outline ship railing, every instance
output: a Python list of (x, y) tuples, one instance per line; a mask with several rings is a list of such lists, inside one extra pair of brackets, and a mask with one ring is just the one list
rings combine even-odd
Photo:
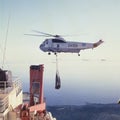
[(0, 81), (0, 94), (3, 93), (1, 94), (6, 94), (10, 92), (12, 89), (16, 89), (18, 94), (22, 89), (22, 83), (18, 77), (13, 77), (13, 80), (11, 81)]
[(7, 94), (10, 90), (11, 92), (12, 86), (12, 85), (11, 81), (0, 81), (0, 94)]
[(8, 96), (1, 98), (0, 99), (0, 113), (3, 113), (6, 109), (7, 107), (8, 109)]
[(17, 92), (18, 95), (21, 91), (22, 89), (22, 83), (20, 79), (21, 78), (15, 77), (13, 79), (13, 88), (15, 88)]
[(7, 107), (8, 109), (9, 104), (8, 106), (8, 95), (7, 94), (14, 89), (16, 90), (16, 97), (22, 90), (22, 84), (20, 80), (20, 79), (15, 77), (15, 79), (14, 77), (12, 81), (0, 81), (0, 113), (4, 112)]

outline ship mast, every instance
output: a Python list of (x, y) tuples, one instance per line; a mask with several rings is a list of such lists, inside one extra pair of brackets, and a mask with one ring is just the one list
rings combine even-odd
[(5, 58), (6, 53), (6, 49), (8, 37), (9, 27), (10, 20), (10, 16), (9, 14), (8, 22), (7, 26), (6, 35), (4, 46), (3, 54), (2, 65), (2, 70), (4, 68)]

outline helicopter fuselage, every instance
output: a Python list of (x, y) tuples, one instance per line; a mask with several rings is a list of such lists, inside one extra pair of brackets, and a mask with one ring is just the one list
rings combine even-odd
[(98, 42), (94, 43), (77, 42), (70, 41), (66, 41), (62, 38), (49, 38), (51, 39), (46, 39), (40, 46), (40, 48), (42, 51), (50, 53), (51, 52), (57, 53), (61, 52), (70, 53), (79, 53), (81, 49), (82, 50), (87, 49), (92, 49), (96, 47), (102, 43), (104, 41), (100, 40)]

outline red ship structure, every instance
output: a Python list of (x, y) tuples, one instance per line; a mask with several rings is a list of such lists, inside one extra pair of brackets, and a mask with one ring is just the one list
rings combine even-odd
[[(15, 88), (14, 83), (14, 81), (12, 81), (12, 77), (6, 73), (6, 71), (1, 70), (0, 73), (0, 97), (0, 102), (1, 108), (5, 108), (4, 109), (0, 109), (0, 120), (55, 120), (57, 119), (53, 117), (51, 113), (46, 110), (46, 103), (44, 97), (44, 90), (43, 79), (44, 65), (42, 64), (40, 65), (31, 65), (30, 68), (30, 92), (28, 96), (27, 96), (25, 94), (24, 97), (24, 102), (23, 99), (23, 94), (22, 87), (19, 87), (20, 84), (18, 83)], [(25, 100), (28, 97), (29, 95), (29, 99), (27, 100)], [(12, 97), (11, 99), (9, 98)], [(2, 90), (2, 94), (1, 92)], [(25, 96), (27, 97), (25, 98)], [(5, 99), (5, 103), (4, 101)], [(8, 79), (5, 79), (6, 78)]]

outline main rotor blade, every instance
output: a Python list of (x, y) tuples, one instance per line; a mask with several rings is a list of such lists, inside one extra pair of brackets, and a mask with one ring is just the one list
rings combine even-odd
[(23, 34), (26, 35), (33, 36), (44, 37), (50, 37), (47, 35), (43, 35), (31, 34)]
[(45, 35), (54, 37), (55, 35), (50, 34), (42, 32), (36, 30), (32, 30), (32, 31), (43, 34)]

